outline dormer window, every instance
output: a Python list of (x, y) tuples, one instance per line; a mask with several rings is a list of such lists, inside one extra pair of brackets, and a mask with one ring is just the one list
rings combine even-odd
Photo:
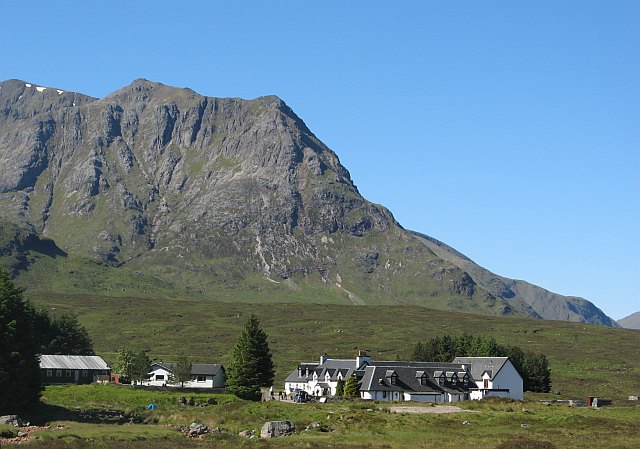
[(422, 386), (426, 386), (427, 384), (427, 373), (423, 373), (420, 378), (420, 385)]
[(441, 385), (445, 385), (446, 381), (446, 377), (444, 373), (443, 373), (439, 376), (438, 380), (438, 384)]
[(390, 384), (393, 385), (397, 385), (398, 376), (397, 373), (396, 374), (395, 371), (391, 374), (390, 379)]
[(458, 383), (459, 379), (456, 373), (453, 373), (452, 377), (451, 375), (451, 380), (452, 384), (456, 385)]
[(468, 374), (465, 374), (463, 377), (463, 382), (466, 386), (469, 382), (469, 378)]

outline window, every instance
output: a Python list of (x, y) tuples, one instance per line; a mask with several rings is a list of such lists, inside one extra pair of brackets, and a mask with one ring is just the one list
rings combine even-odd
[(204, 375), (198, 375), (196, 380), (198, 381), (196, 382), (206, 382), (206, 376)]
[(445, 375), (443, 372), (439, 377), (438, 381), (439, 385), (445, 385), (446, 379)]
[(56, 370), (56, 377), (62, 377), (62, 370)]
[(46, 369), (46, 376), (48, 377), (52, 377), (53, 373), (52, 375), (52, 370), (48, 369), (47, 371)]
[(484, 389), (488, 389), (489, 387), (489, 381), (488, 379), (484, 379)]
[(420, 385), (425, 386), (427, 385), (427, 374), (425, 373), (423, 373), (420, 378)]
[(458, 378), (457, 374), (454, 373), (451, 377), (451, 381), (455, 386), (458, 382)]
[(390, 377), (390, 381), (391, 385), (397, 385), (398, 375), (394, 372), (393, 372)]
[(386, 398), (387, 397), (387, 393), (388, 392), (384, 391), (382, 393), (382, 398)]
[(71, 377), (72, 375), (71, 370), (66, 370), (65, 375), (65, 377)]
[(155, 378), (156, 381), (160, 380), (164, 380), (165, 376), (163, 375), (157, 374)]

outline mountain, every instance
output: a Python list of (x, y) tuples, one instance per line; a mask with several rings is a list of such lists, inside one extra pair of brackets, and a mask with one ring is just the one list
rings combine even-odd
[(617, 321), (620, 326), (624, 328), (631, 329), (640, 329), (640, 312), (637, 312)]
[(524, 282), (498, 278), (434, 239), (405, 230), (387, 209), (363, 199), (337, 155), (322, 143), (283, 101), (272, 95), (251, 100), (205, 97), (189, 89), (179, 89), (141, 79), (101, 99), (15, 80), (0, 83), (0, 237), (4, 249), (0, 259), (30, 289), (59, 292), (93, 292), (107, 295), (180, 296), (198, 295), (212, 300), (346, 302), (357, 304), (418, 304), (433, 308), (485, 314), (510, 315), (616, 325), (586, 299), (559, 296)]
[(411, 232), (424, 242), (434, 253), (468, 273), (474, 281), (495, 296), (507, 299), (513, 304), (517, 303), (524, 308), (529, 308), (529, 314), (535, 317), (552, 320), (579, 321), (601, 324), (612, 327), (617, 327), (617, 323), (606, 315), (593, 304), (584, 298), (559, 295), (522, 280), (514, 280), (497, 275), (478, 265), (466, 256), (442, 242), (423, 234), (416, 232)]

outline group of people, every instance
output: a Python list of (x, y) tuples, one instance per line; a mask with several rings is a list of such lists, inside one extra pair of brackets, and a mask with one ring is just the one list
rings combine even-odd
[[(287, 398), (287, 394), (283, 391), (279, 391), (277, 392), (278, 398), (278, 400), (286, 400)], [(269, 392), (269, 399), (271, 400), (275, 400), (275, 396), (273, 387), (270, 387)]]

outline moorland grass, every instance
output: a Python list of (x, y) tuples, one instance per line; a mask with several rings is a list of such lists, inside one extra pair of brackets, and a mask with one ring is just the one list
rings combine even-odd
[[(31, 440), (33, 447), (108, 447), (112, 449), (157, 447), (276, 448), (359, 448), (363, 447), (392, 449), (409, 447), (426, 448), (459, 448), (492, 449), (502, 445), (507, 448), (530, 447), (515, 445), (525, 442), (540, 443), (535, 447), (582, 448), (586, 446), (614, 448), (640, 447), (640, 432), (636, 426), (640, 413), (639, 407), (605, 407), (598, 410), (540, 403), (505, 400), (493, 400), (459, 403), (466, 411), (450, 414), (417, 414), (389, 413), (389, 404), (370, 401), (348, 401), (299, 404), (278, 401), (260, 402), (243, 401), (232, 396), (197, 393), (192, 395), (199, 405), (192, 407), (179, 405), (177, 398), (181, 393), (176, 391), (149, 391), (114, 385), (89, 385), (91, 386), (46, 387), (41, 406), (50, 410), (58, 408), (81, 412), (106, 410), (123, 412), (126, 407), (139, 423), (125, 424), (107, 423), (49, 419), (50, 429), (34, 433)], [(237, 435), (240, 430), (258, 430), (266, 420), (292, 420), (296, 426), (296, 434), (290, 437), (269, 441), (248, 440)], [(220, 429), (200, 440), (188, 440), (177, 428), (195, 421)], [(146, 410), (144, 405), (152, 400), (159, 405), (157, 410)], [(312, 422), (322, 423), (318, 430), (303, 431)], [(215, 404), (206, 404), (209, 398), (215, 398)]]
[(417, 306), (362, 306), (327, 304), (252, 304), (192, 299), (148, 299), (83, 295), (59, 295), (26, 293), (33, 301), (53, 313), (72, 311), (78, 314), (80, 322), (87, 327), (93, 339), (95, 350), (109, 362), (113, 362), (117, 349), (124, 345), (147, 351), (152, 358), (171, 362), (181, 352), (189, 355), (193, 362), (229, 362), (231, 353), (248, 313), (254, 312), (261, 321), (261, 326), (268, 334), (276, 370), (276, 388), (283, 388), (284, 378), (302, 361), (313, 361), (326, 352), (333, 357), (353, 358), (359, 349), (367, 349), (376, 360), (408, 359), (416, 342), (444, 334), (456, 335), (466, 332), (472, 335), (493, 336), (500, 344), (514, 344), (524, 349), (543, 353), (548, 357), (552, 373), (552, 393), (545, 395), (529, 395), (530, 398), (554, 398), (583, 399), (587, 396), (598, 396), (613, 399), (619, 405), (627, 403), (628, 396), (637, 395), (640, 382), (640, 331), (564, 322), (482, 316), (433, 310)]

